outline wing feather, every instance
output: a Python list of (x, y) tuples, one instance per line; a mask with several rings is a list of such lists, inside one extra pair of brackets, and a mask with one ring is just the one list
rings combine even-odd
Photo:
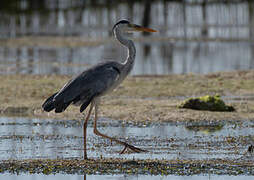
[(56, 94), (54, 98), (55, 106), (62, 104), (67, 104), (65, 105), (72, 103), (80, 102), (84, 103), (81, 108), (80, 111), (85, 109), (90, 103), (94, 97), (99, 96), (105, 93), (109, 90), (113, 88), (114, 88), (119, 77), (120, 72), (118, 68), (113, 65), (115, 64), (109, 63), (105, 63), (83, 72), (75, 78), (70, 81)]

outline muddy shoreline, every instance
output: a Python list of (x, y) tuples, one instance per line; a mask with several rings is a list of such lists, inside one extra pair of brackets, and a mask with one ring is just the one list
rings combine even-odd
[(183, 175), (208, 174), (214, 174), (221, 175), (225, 174), (238, 175), (254, 175), (253, 162), (247, 161), (240, 163), (235, 161), (219, 160), (209, 160), (205, 161), (193, 160), (160, 160), (162, 161), (154, 160), (137, 160), (115, 159), (106, 159), (84, 160), (79, 160), (75, 159), (69, 160), (57, 160), (46, 159), (44, 160), (25, 160), (21, 161), (15, 160), (3, 161), (0, 165), (0, 172), (2, 173), (6, 172), (10, 173), (17, 174), (28, 172), (32, 174), (36, 173), (51, 174), (59, 173), (76, 174), (81, 174), (79, 175), (88, 174), (137, 174), (160, 175), (168, 175), (172, 174)]
[[(254, 119), (254, 71), (235, 71), (233, 72), (228, 72), (214, 73), (206, 75), (198, 75), (194, 74), (182, 75), (152, 76), (139, 76), (129, 77), (113, 92), (103, 97), (100, 109), (100, 116), (117, 120), (132, 121), (174, 122), (181, 121), (200, 121), (241, 120), (250, 120)], [(79, 108), (74, 106), (70, 107), (63, 113), (59, 114), (42, 112), (41, 105), (47, 97), (61, 88), (71, 77), (67, 76), (54, 75), (50, 76), (40, 75), (0, 75), (0, 99), (1, 103), (0, 108), (0, 114), (3, 116), (24, 116), (44, 118), (63, 119), (77, 119), (84, 118), (84, 114), (79, 114)], [(234, 106), (237, 112), (221, 112), (199, 111), (184, 109), (180, 109), (177, 107), (182, 101), (188, 97), (195, 97), (203, 95), (213, 95), (218, 94), (224, 98), (227, 104)]]
[[(175, 122), (189, 123), (194, 122), (237, 122), (250, 121), (254, 120), (254, 71), (236, 71), (234, 72), (216, 73), (205, 75), (198, 75), (194, 74), (184, 75), (152, 76), (141, 76), (129, 77), (113, 92), (103, 97), (100, 109), (100, 117), (107, 118), (114, 120), (120, 120), (127, 123), (131, 122), (144, 124), (148, 123)], [(171, 174), (182, 175), (209, 174), (254, 175), (253, 166), (253, 160), (245, 159), (221, 159), (199, 160), (184, 159), (168, 160), (149, 159), (143, 160), (133, 159), (103, 158), (97, 159), (90, 160), (72, 159), (36, 159), (14, 160), (4, 160), (0, 161), (0, 172), (17, 174), (24, 173), (34, 173), (53, 174), (57, 173), (78, 174), (136, 174), (167, 175)], [(70, 107), (63, 113), (59, 114), (42, 112), (41, 105), (46, 98), (60, 88), (71, 77), (54, 75), (50, 76), (40, 75), (0, 75), (0, 99), (1, 103), (0, 108), (0, 116), (39, 118), (70, 120), (78, 120), (83, 119), (85, 114), (80, 114), (78, 107)], [(213, 95), (218, 94), (230, 105), (236, 107), (236, 112), (221, 112), (201, 111), (185, 109), (179, 109), (178, 106), (185, 98), (206, 95)], [(225, 140), (230, 144), (235, 144), (235, 138), (230, 136)], [(197, 131), (204, 127), (193, 127), (191, 126), (187, 128)], [(247, 152), (248, 143), (243, 146)], [(217, 126), (213, 128), (221, 128)]]

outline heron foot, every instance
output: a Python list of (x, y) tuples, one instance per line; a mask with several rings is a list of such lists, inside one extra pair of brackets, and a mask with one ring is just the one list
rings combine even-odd
[(124, 149), (119, 153), (121, 154), (125, 153), (126, 150), (129, 149), (137, 153), (145, 152), (149, 152), (146, 150), (144, 150), (136, 147), (132, 145), (128, 144), (124, 142), (123, 144), (125, 145)]

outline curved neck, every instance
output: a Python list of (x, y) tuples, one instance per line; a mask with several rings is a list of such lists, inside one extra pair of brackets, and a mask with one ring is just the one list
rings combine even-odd
[(129, 73), (133, 67), (135, 59), (136, 51), (134, 44), (131, 40), (125, 38), (122, 32), (119, 28), (115, 28), (113, 31), (115, 38), (123, 45), (128, 48), (127, 54), (127, 58), (123, 64), (127, 71), (127, 73)]

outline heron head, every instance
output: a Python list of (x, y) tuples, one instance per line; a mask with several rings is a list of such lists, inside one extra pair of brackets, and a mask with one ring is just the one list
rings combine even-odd
[(157, 32), (156, 30), (149, 28), (143, 27), (139, 25), (130, 23), (128, 20), (121, 20), (119, 21), (114, 25), (113, 30), (116, 28), (118, 28), (122, 30), (124, 32), (125, 32), (129, 33), (138, 31), (141, 32)]

